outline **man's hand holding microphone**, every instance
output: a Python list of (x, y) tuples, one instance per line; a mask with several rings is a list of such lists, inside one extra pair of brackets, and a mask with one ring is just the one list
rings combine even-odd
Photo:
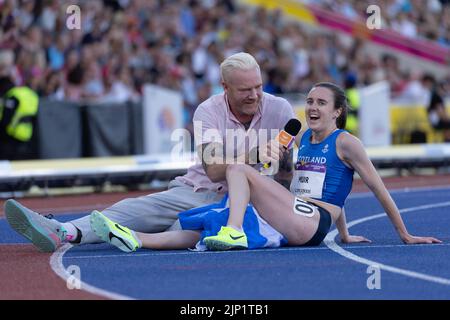
[(300, 132), (302, 124), (299, 120), (293, 118), (289, 120), (286, 124), (284, 128), (278, 135), (275, 139), (270, 140), (265, 147), (259, 148), (258, 153), (258, 160), (263, 164), (259, 172), (264, 175), (273, 175), (277, 173), (279, 168), (279, 161), (284, 157), (286, 152), (291, 148), (295, 140), (295, 136)]

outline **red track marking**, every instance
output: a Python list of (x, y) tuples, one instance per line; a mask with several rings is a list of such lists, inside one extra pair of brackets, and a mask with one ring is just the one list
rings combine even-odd
[(32, 245), (24, 244), (16, 245), (0, 245), (0, 277), (1, 281), (0, 300), (9, 299), (58, 300), (74, 299), (78, 300), (93, 299), (102, 299), (102, 298), (84, 291), (78, 290), (69, 290), (66, 285), (51, 269), (49, 263), (49, 259), (51, 254), (38, 252)]

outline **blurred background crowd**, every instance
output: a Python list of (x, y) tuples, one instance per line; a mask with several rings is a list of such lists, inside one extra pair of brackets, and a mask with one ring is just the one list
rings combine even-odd
[[(70, 101), (109, 102), (120, 102), (139, 99), (143, 84), (150, 83), (177, 90), (183, 93), (187, 124), (196, 106), (210, 95), (221, 91), (219, 65), (223, 58), (240, 50), (254, 54), (261, 66), (266, 92), (277, 94), (305, 93), (317, 81), (332, 81), (342, 85), (364, 86), (382, 80), (390, 81), (392, 97), (410, 97), (424, 99), (427, 95), (426, 78), (438, 82), (444, 96), (450, 92), (450, 74), (435, 80), (433, 75), (400, 68), (398, 57), (388, 53), (381, 56), (372, 55), (362, 39), (342, 37), (337, 33), (321, 32), (312, 36), (304, 31), (301, 25), (284, 17), (281, 11), (269, 11), (242, 6), (235, 0), (125, 0), (78, 1), (81, 11), (81, 29), (69, 30), (66, 26), (67, 8), (71, 3), (65, 0), (0, 0), (0, 72), (12, 73), (14, 84), (29, 86), (41, 97)], [(450, 47), (450, 0), (382, 0), (377, 2), (381, 8), (383, 28), (390, 28), (408, 37), (422, 38)], [(371, 0), (330, 0), (306, 1), (341, 14), (352, 19), (367, 19), (366, 9)]]
[(382, 24), (385, 28), (389, 28), (398, 32), (406, 37), (427, 39), (441, 44), (445, 46), (450, 46), (450, 0), (384, 0), (380, 1), (360, 0), (309, 0), (308, 3), (314, 4), (333, 11), (338, 12), (351, 19), (366, 21), (366, 8), (373, 4), (377, 4), (380, 8), (380, 12), (382, 19)]

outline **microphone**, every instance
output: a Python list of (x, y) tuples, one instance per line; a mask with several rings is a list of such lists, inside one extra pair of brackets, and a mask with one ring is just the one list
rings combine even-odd
[[(297, 119), (293, 118), (288, 121), (284, 127), (284, 130), (280, 131), (276, 139), (279, 143), (280, 144), (287, 150), (291, 147), (295, 139), (295, 136), (300, 132), (302, 125), (300, 121)], [(265, 163), (263, 166), (264, 169), (269, 169), (270, 167), (270, 163)]]
[(301, 122), (297, 119), (294, 118), (289, 120), (286, 124), (284, 128), (285, 129), (281, 131), (277, 137), (278, 142), (282, 145), (287, 149), (291, 147), (296, 135), (300, 132), (302, 126)]

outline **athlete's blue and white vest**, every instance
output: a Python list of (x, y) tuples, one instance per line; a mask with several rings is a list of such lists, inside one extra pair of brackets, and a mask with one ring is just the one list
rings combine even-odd
[(352, 188), (354, 170), (345, 165), (342, 160), (338, 157), (336, 150), (336, 139), (344, 130), (338, 129), (321, 142), (316, 144), (311, 143), (311, 129), (309, 129), (303, 134), (299, 148), (295, 167), (294, 176), (292, 180), (290, 190), (294, 195), (308, 197), (318, 199), (338, 206), (343, 207), (346, 199)]

